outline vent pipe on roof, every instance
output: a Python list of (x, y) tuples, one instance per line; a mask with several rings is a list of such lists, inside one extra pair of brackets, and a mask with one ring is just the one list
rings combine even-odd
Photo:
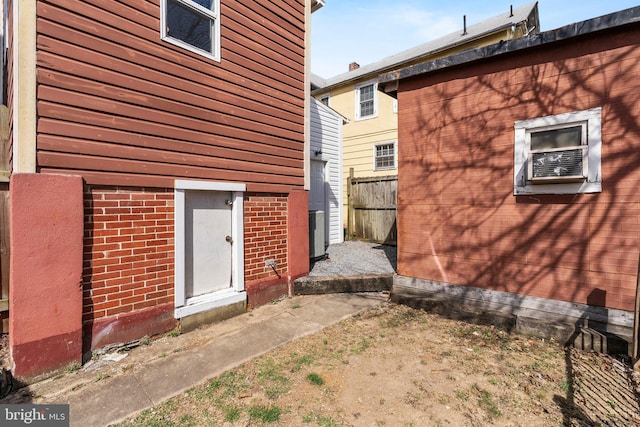
[(466, 15), (463, 15), (463, 32), (462, 36), (467, 35), (467, 30), (466, 19)]
[(510, 17), (511, 17), (515, 16), (513, 14), (513, 5), (510, 5)]

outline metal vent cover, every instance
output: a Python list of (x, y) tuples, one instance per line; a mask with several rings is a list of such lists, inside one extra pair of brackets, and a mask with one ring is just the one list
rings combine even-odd
[(559, 151), (539, 152), (531, 153), (531, 160), (532, 164), (531, 171), (531, 179), (542, 178), (582, 177), (585, 177), (584, 166), (584, 148)]

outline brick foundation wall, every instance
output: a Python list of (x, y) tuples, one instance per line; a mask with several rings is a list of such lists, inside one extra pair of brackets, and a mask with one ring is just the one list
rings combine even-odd
[[(288, 274), (287, 253), (287, 196), (276, 194), (263, 194), (247, 193), (245, 197), (245, 220), (244, 224), (245, 240), (245, 284), (250, 286), (257, 281), (280, 279)], [(274, 260), (277, 264), (275, 270), (266, 264), (266, 260)]]
[(83, 313), (83, 322), (90, 322), (98, 319), (135, 311), (173, 302), (174, 272), (174, 225), (173, 190), (92, 187), (86, 185), (84, 195), (85, 225), (83, 271), (84, 294)]
[[(113, 342), (139, 338), (133, 331), (142, 331), (142, 335), (162, 332), (173, 327), (172, 321), (174, 290), (174, 197), (173, 190), (146, 189), (119, 187), (114, 188), (85, 186), (84, 196), (85, 226), (83, 258), (83, 319), (85, 334), (85, 351)], [(244, 222), (245, 256), (245, 285), (250, 305), (257, 306), (287, 293), (290, 273), (288, 263), (288, 195), (274, 194), (246, 193), (245, 198)], [(268, 260), (276, 261), (275, 269), (266, 264)], [(122, 328), (132, 331), (127, 333)]]

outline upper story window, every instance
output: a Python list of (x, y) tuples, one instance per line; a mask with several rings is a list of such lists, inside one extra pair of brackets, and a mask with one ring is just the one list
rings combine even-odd
[(371, 82), (367, 82), (356, 86), (355, 94), (356, 98), (356, 107), (355, 116), (356, 120), (360, 120), (375, 117), (377, 114), (377, 84), (376, 80)]
[(396, 152), (395, 148), (396, 144), (393, 142), (389, 143), (375, 144), (374, 147), (374, 170), (381, 170), (396, 169)]
[(327, 106), (329, 106), (330, 100), (330, 95), (328, 94), (326, 95), (324, 95), (319, 98), (319, 101), (323, 104)]
[(565, 194), (601, 192), (601, 108), (592, 109), (515, 122), (514, 194)]
[(220, 62), (220, 15), (219, 0), (161, 0), (161, 39)]

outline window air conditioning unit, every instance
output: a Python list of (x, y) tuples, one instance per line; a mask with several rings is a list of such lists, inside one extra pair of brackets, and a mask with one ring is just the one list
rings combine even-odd
[(539, 183), (563, 181), (581, 181), (587, 178), (588, 164), (587, 147), (586, 147), (570, 150), (535, 152), (530, 153), (529, 168), (529, 174), (530, 180), (534, 183)]
[(577, 182), (585, 180), (588, 175), (588, 146), (581, 143), (586, 140), (586, 126), (574, 126), (573, 127), (556, 129), (531, 133), (530, 137), (531, 147), (528, 160), (528, 178), (532, 183), (537, 184), (560, 182)]

